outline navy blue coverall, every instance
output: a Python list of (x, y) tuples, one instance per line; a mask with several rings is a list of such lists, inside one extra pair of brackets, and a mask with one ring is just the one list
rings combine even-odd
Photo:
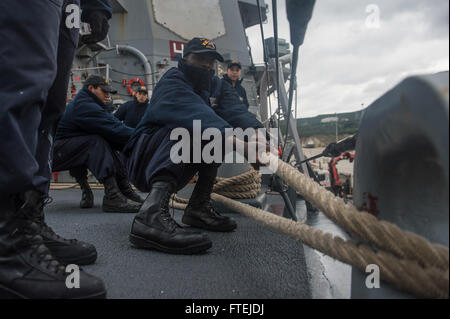
[(53, 160), (53, 171), (61, 171), (75, 169), (81, 170), (87, 167), (100, 182), (108, 177), (115, 176), (121, 179), (126, 178), (126, 170), (120, 152), (128, 141), (132, 133), (133, 129), (120, 122), (114, 115), (109, 112), (108, 105), (104, 104), (98, 97), (86, 88), (82, 88), (73, 101), (68, 104), (65, 112), (59, 123), (56, 133)]
[(142, 119), (148, 105), (148, 100), (140, 104), (134, 96), (133, 100), (127, 102), (121, 105), (118, 109), (114, 114), (115, 117), (124, 122), (124, 124), (132, 128), (136, 128), (140, 121)]
[[(155, 181), (157, 176), (168, 173), (177, 178), (177, 190), (181, 190), (196, 173), (216, 176), (220, 164), (214, 163), (209, 164), (203, 163), (173, 163), (170, 158), (170, 150), (177, 141), (170, 141), (170, 133), (173, 128), (182, 127), (192, 133), (193, 127), (193, 120), (201, 120), (201, 132), (210, 127), (219, 129), (224, 137), (226, 128), (262, 128), (263, 126), (253, 115), (247, 111), (246, 106), (241, 103), (238, 95), (231, 85), (214, 76), (209, 90), (197, 91), (185, 73), (185, 64), (180, 60), (178, 67), (170, 69), (157, 84), (153, 93), (149, 106), (142, 119), (124, 150), (124, 154), (128, 157), (127, 164), (128, 174), (131, 182), (141, 191), (149, 192), (151, 188), (151, 183)], [(211, 104), (212, 99), (218, 103)]]
[[(51, 158), (53, 138), (57, 123), (65, 109), (66, 97), (70, 71), (78, 41), (79, 29), (66, 27), (66, 20), (71, 12), (67, 13), (65, 8), (70, 4), (80, 5), (80, 0), (3, 0), (0, 3), (0, 173), (0, 194), (4, 195), (21, 193), (35, 188), (43, 193), (48, 193), (51, 170)], [(111, 10), (108, 0), (81, 0), (83, 14), (93, 10), (103, 10), (111, 18)]]
[[(249, 108), (249, 104), (245, 88), (242, 85), (242, 83), (243, 79), (239, 79), (241, 80), (236, 81), (234, 88), (238, 94), (243, 104), (246, 105), (247, 109)], [(227, 74), (224, 74), (222, 80), (227, 82), (231, 85), (232, 85), (232, 81), (228, 76)]]

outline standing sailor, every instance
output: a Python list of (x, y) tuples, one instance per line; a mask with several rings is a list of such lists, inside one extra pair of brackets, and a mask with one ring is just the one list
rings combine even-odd
[[(106, 296), (105, 286), (101, 280), (80, 270), (80, 289), (69, 289), (66, 285), (67, 274), (62, 263), (82, 265), (92, 263), (97, 259), (95, 246), (82, 242), (65, 239), (55, 234), (45, 222), (43, 209), (48, 200), (53, 138), (58, 121), (64, 111), (70, 71), (78, 41), (80, 0), (53, 0), (49, 1), (35, 0), (1, 0), (0, 6), (0, 101), (0, 297), (39, 298), (88, 298)], [(83, 11), (81, 19), (91, 25), (92, 33), (82, 38), (85, 43), (94, 43), (105, 39), (109, 28), (108, 21), (111, 16), (111, 8), (108, 0), (81, 0)]]
[(240, 62), (237, 60), (232, 60), (228, 65), (227, 69), (227, 73), (223, 75), (223, 80), (227, 82), (232, 85), (238, 94), (240, 98), (242, 103), (247, 107), (248, 110), (249, 106), (249, 103), (247, 97), (246, 91), (242, 84), (243, 79), (241, 79), (242, 66)]

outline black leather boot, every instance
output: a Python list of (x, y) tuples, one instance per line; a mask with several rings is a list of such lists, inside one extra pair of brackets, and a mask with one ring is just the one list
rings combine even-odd
[(193, 254), (203, 252), (211, 248), (212, 243), (206, 235), (199, 233), (195, 233), (184, 229), (174, 221), (169, 212), (169, 203), (170, 197), (173, 192), (173, 187), (170, 183), (163, 181), (153, 183), (152, 188), (141, 209), (134, 219), (130, 235), (130, 242), (137, 247), (154, 249), (168, 253), (177, 254)]
[(19, 208), (19, 201), (11, 198), (4, 199), (0, 194), (0, 299), (11, 298), (43, 298), (47, 299), (60, 298), (69, 299), (106, 298), (106, 289), (102, 280), (86, 273), (80, 267), (79, 278), (79, 288), (69, 289), (65, 282), (72, 282), (71, 278), (72, 271), (66, 272), (66, 267), (57, 261), (45, 245), (40, 233), (41, 227), (32, 221), (32, 216), (28, 216), (28, 209)]
[(46, 224), (43, 210), (47, 196), (44, 195), (37, 191), (33, 190), (25, 193), (24, 196), (24, 204), (22, 205), (22, 209), (39, 226), (41, 235), (47, 248), (48, 248), (54, 257), (58, 259), (61, 263), (66, 264), (88, 265), (94, 263), (97, 258), (97, 252), (94, 245), (74, 239), (66, 239), (56, 234), (51, 227)]
[(128, 179), (126, 178), (122, 178), (124, 179), (117, 179), (117, 183), (119, 188), (123, 195), (129, 199), (130, 199), (135, 202), (142, 203), (144, 203), (145, 200), (136, 193), (133, 189)]
[(141, 203), (135, 202), (129, 199), (123, 195), (118, 186), (115, 178), (116, 177), (112, 176), (105, 179), (104, 181), (105, 195), (104, 195), (102, 208), (104, 212), (110, 212), (133, 213), (137, 213), (142, 205)]
[(82, 198), (80, 202), (80, 208), (92, 208), (94, 203), (94, 198), (93, 193), (89, 185), (87, 178), (77, 178), (76, 180), (80, 186), (82, 193)]
[(190, 199), (188, 205), (185, 210), (182, 218), (182, 222), (187, 225), (194, 227), (212, 231), (223, 232), (233, 231), (237, 226), (236, 222), (229, 217), (220, 215), (213, 207), (211, 203), (211, 195), (215, 181), (215, 176), (204, 176), (200, 175)]

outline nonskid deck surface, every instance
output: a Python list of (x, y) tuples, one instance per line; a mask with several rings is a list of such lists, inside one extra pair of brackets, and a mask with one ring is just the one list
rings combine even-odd
[[(171, 255), (154, 251), (132, 248), (128, 240), (129, 233), (134, 214), (103, 213), (101, 209), (103, 190), (94, 190), (95, 204), (93, 209), (79, 209), (80, 190), (70, 189), (68, 190), (52, 190), (50, 194), (53, 199), (52, 203), (46, 207), (46, 216), (48, 224), (59, 234), (67, 238), (75, 238), (95, 244), (99, 255), (95, 265), (85, 266), (85, 270), (102, 278), (106, 283), (109, 298), (214, 298), (224, 299), (233, 298), (310, 298), (311, 294), (306, 270), (303, 247), (291, 239), (239, 214), (232, 214), (238, 224), (237, 230), (231, 233), (221, 233), (207, 232), (214, 245), (207, 253), (200, 255)], [(183, 212), (175, 210), (175, 218), (179, 223)]]

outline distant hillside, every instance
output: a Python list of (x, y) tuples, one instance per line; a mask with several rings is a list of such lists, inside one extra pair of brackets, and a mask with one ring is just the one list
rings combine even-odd
[[(313, 140), (317, 144), (327, 144), (330, 142), (335, 140), (336, 136), (336, 117), (338, 120), (338, 139), (340, 139), (353, 134), (358, 130), (364, 109), (359, 111), (335, 114), (326, 114), (308, 118), (297, 119), (297, 128), (303, 143), (305, 143), (309, 140)], [(283, 121), (280, 126), (282, 129), (284, 135), (285, 129), (285, 125)]]
[(311, 118), (306, 118), (297, 120), (297, 126), (299, 133), (302, 137), (307, 137), (321, 135), (336, 135), (336, 123), (333, 119), (338, 118), (338, 135), (349, 135), (354, 134), (358, 130), (360, 121), (362, 116), (362, 111), (357, 111), (357, 112), (334, 114), (321, 115)]
[[(353, 134), (357, 131), (364, 110), (359, 111), (346, 113), (330, 114), (319, 115), (315, 117), (297, 119), (297, 126), (299, 133), (303, 137), (307, 137), (319, 135), (335, 135), (336, 127), (336, 117), (338, 120), (338, 134), (348, 135)], [(285, 127), (283, 121), (280, 126)]]

